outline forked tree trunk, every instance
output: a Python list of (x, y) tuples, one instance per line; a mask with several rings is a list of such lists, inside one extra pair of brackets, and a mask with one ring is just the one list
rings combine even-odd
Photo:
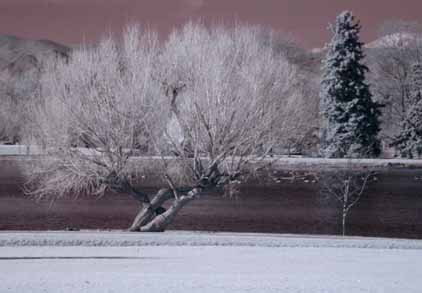
[(162, 206), (165, 202), (173, 197), (173, 195), (171, 191), (167, 189), (160, 189), (151, 201), (150, 203), (142, 203), (141, 208), (128, 231), (139, 231), (141, 227), (145, 225), (153, 219), (157, 215), (156, 210)]
[(167, 228), (169, 224), (171, 224), (178, 213), (186, 204), (190, 202), (193, 198), (184, 196), (178, 199), (175, 199), (171, 206), (163, 213), (155, 216), (150, 222), (140, 227), (139, 232), (163, 232)]
[(194, 199), (196, 193), (191, 193), (186, 196), (182, 196), (176, 199), (174, 199), (172, 204), (164, 213), (159, 213), (158, 210), (167, 201), (175, 197), (174, 196), (173, 192), (167, 189), (163, 189), (158, 192), (156, 196), (152, 199), (150, 203), (144, 203), (141, 208), (141, 209), (135, 218), (129, 230), (133, 232), (161, 232), (165, 230), (172, 222), (180, 210), (187, 204)]
[(156, 214), (154, 209), (152, 208), (151, 204), (143, 204), (140, 210), (136, 216), (130, 228), (129, 227), (129, 231), (136, 232), (134, 231), (139, 231), (140, 227), (144, 225), (152, 220)]

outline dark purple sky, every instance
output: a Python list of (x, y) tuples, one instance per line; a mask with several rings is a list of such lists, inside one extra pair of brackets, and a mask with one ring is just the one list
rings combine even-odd
[(179, 25), (189, 19), (201, 17), (207, 21), (230, 21), (234, 19), (238, 21), (271, 26), (276, 29), (291, 33), (307, 47), (320, 47), (328, 40), (328, 34), (326, 28), (329, 22), (333, 22), (337, 14), (344, 10), (352, 10), (361, 21), (363, 26), (363, 36), (365, 41), (372, 41), (376, 36), (377, 27), (386, 20), (396, 19), (411, 20), (422, 20), (422, 0), (0, 0), (0, 34), (11, 34), (34, 39), (49, 39), (68, 44), (76, 44), (84, 40), (91, 41), (96, 39), (106, 31), (119, 31), (128, 22), (141, 22), (166, 33), (175, 25)]

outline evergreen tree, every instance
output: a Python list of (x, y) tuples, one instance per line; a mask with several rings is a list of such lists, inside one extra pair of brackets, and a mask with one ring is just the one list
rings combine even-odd
[(364, 55), (362, 49), (363, 43), (358, 39), (361, 27), (359, 23), (354, 21), (354, 16), (348, 11), (342, 13), (337, 17), (335, 26), (331, 27), (333, 34), (332, 40), (327, 46), (328, 51), (323, 63), (323, 80), (321, 84), (321, 111), (324, 118), (324, 124), (322, 128), (322, 138), (321, 151), (324, 156), (329, 157), (372, 157), (377, 156), (381, 153), (380, 142), (377, 136), (380, 130), (381, 104), (373, 101), (369, 86), (365, 80), (368, 69), (363, 63)]
[(396, 147), (402, 157), (406, 157), (411, 158), (422, 155), (422, 65), (418, 63), (413, 66), (412, 71), (412, 82), (411, 89), (412, 102), (410, 107), (402, 124), (402, 129), (399, 135), (394, 138), (392, 145)]

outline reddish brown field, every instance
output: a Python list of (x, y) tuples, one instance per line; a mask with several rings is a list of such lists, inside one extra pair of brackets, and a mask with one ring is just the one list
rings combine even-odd
[[(255, 184), (243, 187), (239, 198), (235, 199), (224, 198), (216, 194), (206, 196), (192, 203), (181, 212), (170, 229), (179, 230), (252, 232), (322, 234), (340, 234), (340, 206), (332, 199), (322, 197), (318, 191), (318, 184), (299, 182), (283, 182), (279, 184), (261, 185)], [(52, 205), (47, 202), (37, 202), (32, 198), (24, 196), (21, 190), (22, 177), (12, 161), (2, 161), (0, 168), (0, 230), (52, 230), (75, 229), (126, 229), (137, 211), (137, 202), (123, 195), (109, 194), (102, 198), (60, 199)], [(413, 238), (422, 238), (422, 181), (418, 180), (422, 170), (390, 170), (379, 175), (379, 181), (368, 189), (365, 195), (350, 213), (348, 225), (348, 234), (353, 235)]]

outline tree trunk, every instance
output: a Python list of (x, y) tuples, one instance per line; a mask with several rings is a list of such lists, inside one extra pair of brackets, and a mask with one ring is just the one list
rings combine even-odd
[(145, 203), (143, 204), (141, 209), (135, 218), (129, 230), (133, 232), (139, 231), (142, 232), (161, 232), (165, 230), (168, 225), (172, 222), (180, 210), (188, 203), (195, 198), (198, 193), (197, 190), (190, 191), (188, 194), (175, 199), (169, 209), (167, 211), (161, 206), (167, 201), (174, 198), (174, 195), (172, 191), (168, 189), (162, 189), (154, 197), (149, 204)]
[(156, 210), (162, 206), (165, 202), (173, 197), (173, 193), (167, 189), (160, 189), (148, 205), (148, 203), (143, 203), (140, 210), (134, 220), (128, 231), (139, 231), (140, 227), (145, 225), (153, 219), (157, 215)]
[(129, 231), (133, 232), (138, 231), (140, 227), (144, 225), (153, 219), (155, 212), (151, 205), (152, 204), (143, 204), (140, 210), (134, 220), (130, 228), (129, 227)]
[(192, 197), (182, 196), (181, 198), (175, 199), (171, 207), (162, 214), (157, 215), (147, 224), (142, 226), (139, 230), (141, 232), (163, 232), (167, 228), (169, 224), (171, 224), (178, 213), (183, 207), (193, 199)]
[(344, 211), (343, 209), (342, 218), (342, 236), (345, 236), (346, 234), (346, 223), (347, 211)]

